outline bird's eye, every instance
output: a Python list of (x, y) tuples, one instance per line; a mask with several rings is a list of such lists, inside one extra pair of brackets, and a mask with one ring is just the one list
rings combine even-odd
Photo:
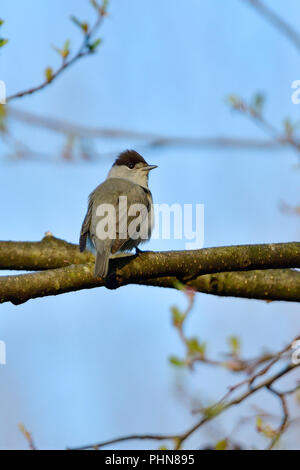
[(128, 166), (129, 169), (133, 169), (135, 165), (134, 163), (129, 163)]

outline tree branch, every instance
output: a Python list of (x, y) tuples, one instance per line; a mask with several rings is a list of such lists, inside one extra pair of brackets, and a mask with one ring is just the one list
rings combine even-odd
[(93, 276), (94, 256), (87, 252), (80, 254), (77, 246), (47, 235), (41, 242), (0, 242), (0, 269), (27, 270), (41, 271), (36, 273), (0, 277), (0, 303), (9, 302), (16, 304), (23, 303), (30, 299), (103, 286), (113, 289), (130, 284), (139, 284), (174, 288), (177, 279), (201, 292), (223, 296), (231, 296), (271, 300), (300, 301), (300, 273), (288, 268), (300, 268), (300, 242), (220, 247), (189, 251), (157, 252), (145, 252), (139, 255), (119, 255), (111, 259), (109, 277), (105, 280)]
[(99, 7), (98, 12), (97, 18), (93, 26), (89, 31), (89, 29), (85, 32), (83, 41), (77, 52), (71, 57), (69, 59), (65, 58), (64, 59), (61, 65), (55, 72), (51, 72), (50, 76), (45, 79), (42, 83), (36, 86), (11, 95), (7, 97), (6, 101), (9, 102), (17, 98), (21, 98), (25, 96), (30, 95), (45, 88), (57, 78), (68, 68), (76, 62), (81, 59), (93, 53), (94, 51), (93, 47), (91, 47), (90, 42), (96, 32), (101, 24), (103, 19), (106, 14), (106, 9)]
[(58, 268), (74, 264), (82, 264), (93, 260), (94, 258), (92, 254), (88, 252), (80, 253), (78, 245), (72, 244), (51, 235), (46, 235), (41, 241), (33, 242), (0, 241), (0, 270), (7, 270), (38, 271)]
[(265, 5), (262, 1), (258, 0), (243, 0), (247, 3), (253, 7), (263, 16), (289, 39), (300, 52), (300, 36), (297, 31), (292, 28), (292, 26), (287, 23), (278, 15), (272, 10)]
[(257, 391), (270, 388), (275, 382), (286, 375), (291, 371), (300, 366), (300, 365), (289, 364), (278, 372), (274, 374), (257, 385), (251, 388), (249, 388), (243, 393), (234, 398), (230, 401), (221, 401), (212, 406), (208, 409), (204, 410), (204, 415), (194, 426), (183, 433), (178, 435), (132, 435), (114, 439), (108, 441), (100, 442), (96, 444), (88, 445), (74, 449), (75, 450), (83, 450), (92, 449), (96, 450), (105, 446), (124, 441), (141, 439), (173, 441), (176, 449), (180, 449), (185, 441), (201, 427), (221, 414), (231, 408), (245, 401), (250, 396), (256, 393)]
[(220, 402), (215, 405), (215, 410), (214, 407), (210, 407), (209, 413), (205, 413), (201, 420), (185, 433), (178, 437), (177, 450), (181, 447), (183, 442), (188, 438), (196, 431), (206, 423), (230, 408), (243, 402), (250, 396), (258, 391), (269, 387), (273, 385), (276, 381), (284, 376), (294, 369), (300, 366), (300, 364), (289, 364), (278, 372), (270, 377), (266, 379), (259, 384), (251, 388), (246, 391), (240, 395), (228, 402)]
[[(177, 276), (186, 280), (191, 280), (199, 275), (219, 272), (238, 271), (261, 269), (275, 269), (300, 268), (300, 242), (229, 246), (208, 248), (198, 250), (155, 252), (143, 252), (137, 256), (131, 255), (120, 255), (116, 257), (124, 275), (132, 272), (131, 280), (141, 281), (156, 277)], [(50, 232), (41, 241), (35, 242), (0, 241), (0, 270), (42, 270), (62, 267), (71, 264), (82, 264), (95, 258), (89, 252), (79, 253), (79, 246), (54, 237)]]
[(247, 149), (254, 149), (277, 150), (285, 146), (285, 142), (276, 142), (266, 139), (255, 139), (244, 137), (225, 136), (209, 137), (201, 137), (175, 136), (161, 135), (148, 132), (142, 132), (111, 128), (91, 127), (74, 123), (59, 119), (41, 115), (19, 109), (9, 106), (7, 109), (7, 116), (12, 119), (25, 124), (45, 129), (59, 134), (76, 136), (81, 139), (101, 139), (105, 138), (112, 139), (128, 139), (145, 142), (144, 146), (151, 147), (164, 147), (173, 146), (197, 148), (199, 147), (208, 148), (224, 148)]

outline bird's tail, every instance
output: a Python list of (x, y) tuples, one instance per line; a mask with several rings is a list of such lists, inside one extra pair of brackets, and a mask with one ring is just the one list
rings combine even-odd
[(95, 247), (96, 251), (96, 258), (94, 272), (95, 277), (106, 278), (108, 273), (109, 263), (109, 259), (111, 252), (111, 240), (109, 239), (102, 240), (97, 237), (93, 237), (92, 242)]
[(95, 277), (97, 277), (106, 278), (108, 273), (110, 252), (108, 250), (106, 251), (101, 252), (103, 253), (97, 252), (94, 273)]

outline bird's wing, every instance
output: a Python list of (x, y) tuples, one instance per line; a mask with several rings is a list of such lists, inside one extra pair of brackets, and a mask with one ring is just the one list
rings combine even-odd
[(79, 244), (81, 253), (85, 250), (86, 246), (87, 238), (89, 234), (91, 221), (92, 215), (92, 200), (90, 196), (88, 207), (88, 209), (81, 228)]
[[(126, 193), (127, 199), (127, 209), (126, 211), (120, 199), (117, 208), (117, 230), (116, 228), (117, 235), (116, 239), (112, 246), (111, 250), (112, 254), (116, 253), (116, 252), (121, 250), (127, 243), (131, 238), (130, 233), (128, 233), (128, 228), (137, 216), (140, 216), (140, 221), (138, 230), (140, 233), (142, 225), (148, 221), (148, 214), (150, 203), (147, 194), (143, 188), (135, 184), (129, 183)], [(135, 204), (142, 204), (145, 209), (140, 212), (128, 215), (128, 211), (130, 211), (130, 207)]]
[[(95, 189), (90, 198), (90, 202), (88, 212), (86, 217), (87, 222), (82, 225), (88, 227), (88, 231), (86, 236), (90, 235), (94, 245), (98, 251), (102, 252), (105, 244), (105, 250), (110, 249), (112, 254), (118, 251), (131, 239), (128, 235), (128, 225), (135, 219), (136, 215), (127, 216), (129, 208), (134, 204), (142, 204), (148, 209), (150, 204), (147, 194), (143, 188), (126, 180), (115, 178), (109, 178)], [(115, 235), (111, 240), (105, 239), (103, 240), (97, 236), (97, 225), (104, 218), (109, 225), (115, 223)], [(111, 204), (115, 209), (115, 216), (114, 220), (105, 215), (97, 215), (97, 207), (104, 204)], [(124, 200), (120, 199), (121, 196), (127, 196), (127, 210), (124, 210)], [(142, 214), (141, 226), (144, 223), (147, 216), (147, 211)]]
[(95, 201), (100, 200), (105, 198), (105, 194), (107, 191), (106, 185), (106, 181), (97, 187), (95, 189), (89, 196), (88, 209), (81, 228), (79, 245), (80, 247), (80, 251), (84, 251), (86, 244), (88, 236), (93, 235), (93, 223), (92, 225), (93, 207)]

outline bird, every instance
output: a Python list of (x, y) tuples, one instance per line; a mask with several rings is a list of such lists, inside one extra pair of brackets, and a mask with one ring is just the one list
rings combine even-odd
[[(151, 237), (154, 219), (153, 212), (153, 199), (148, 184), (149, 172), (157, 167), (157, 165), (149, 165), (141, 155), (134, 150), (126, 150), (117, 157), (105, 181), (97, 187), (90, 195), (88, 201), (88, 209), (81, 228), (79, 244), (81, 253), (89, 246), (96, 255), (94, 271), (94, 276), (105, 279), (108, 274), (110, 256), (118, 252), (130, 251), (135, 247), (137, 255), (141, 251), (137, 246)], [(138, 208), (135, 213), (140, 215), (134, 217), (133, 209)], [(108, 230), (104, 230), (107, 226)]]

